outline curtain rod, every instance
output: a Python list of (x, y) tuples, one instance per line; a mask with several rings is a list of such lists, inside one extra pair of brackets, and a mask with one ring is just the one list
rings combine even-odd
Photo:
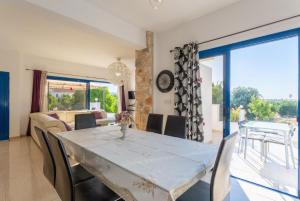
[[(300, 17), (300, 14), (296, 15), (289, 17), (278, 20), (268, 23), (254, 27), (240, 31), (230, 34), (222, 36), (212, 39), (198, 43), (196, 44), (200, 45), (211, 42), (226, 38), (243, 33), (257, 29), (272, 25), (278, 23), (292, 19)], [(173, 50), (170, 50), (170, 52), (173, 52)]]
[[(60, 73), (47, 71), (48, 73), (67, 76), (72, 76), (84, 78), (93, 79), (103, 80), (107, 81), (107, 79), (103, 78), (94, 77), (86, 76), (76, 75), (74, 74)], [(27, 68), (24, 70), (32, 71), (37, 70), (39, 69), (35, 69)]]

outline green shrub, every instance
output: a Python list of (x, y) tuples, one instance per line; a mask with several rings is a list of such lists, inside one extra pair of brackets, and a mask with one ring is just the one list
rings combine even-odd
[(297, 116), (297, 112), (298, 108), (297, 107), (297, 103), (296, 101), (284, 100), (279, 103), (279, 107), (278, 114), (279, 112), (280, 116), (285, 117), (293, 117)]
[(272, 103), (269, 102), (262, 99), (256, 98), (252, 98), (251, 101), (248, 106), (248, 112), (254, 116), (256, 120), (264, 120), (264, 121), (273, 119), (276, 113), (275, 110), (275, 108)]

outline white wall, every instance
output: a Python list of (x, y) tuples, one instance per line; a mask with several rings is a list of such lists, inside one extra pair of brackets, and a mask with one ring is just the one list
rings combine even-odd
[(201, 64), (200, 75), (202, 79), (201, 88), (202, 105), (203, 105), (202, 109), (204, 121), (203, 129), (204, 133), (204, 142), (210, 142), (212, 139), (212, 91), (212, 69), (209, 67), (202, 65)]
[[(277, 20), (295, 15), (300, 13), (300, 0), (244, 0), (216, 12), (184, 24), (171, 30), (156, 34), (155, 42), (154, 79), (155, 79), (160, 71), (166, 69), (174, 71), (173, 58), (172, 54), (169, 51), (177, 46), (181, 46), (187, 42), (196, 41), (200, 42), (247, 29)], [(244, 40), (282, 31), (300, 27), (300, 18), (295, 19), (284, 22), (235, 36), (228, 38), (205, 44), (200, 46), (201, 50), (212, 48)], [(158, 91), (156, 86), (154, 86), (154, 100), (153, 111), (158, 113), (173, 114), (173, 103), (174, 91), (163, 94)]]

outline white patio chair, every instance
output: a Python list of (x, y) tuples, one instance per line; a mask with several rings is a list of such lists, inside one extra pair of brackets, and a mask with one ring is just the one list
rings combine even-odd
[[(265, 132), (259, 130), (253, 129), (248, 129), (247, 138), (246, 136), (247, 128), (246, 128), (242, 125), (246, 123), (246, 121), (240, 121), (242, 122), (238, 122), (239, 128), (239, 133), (240, 137), (239, 142), (238, 152), (241, 153), (243, 149), (244, 145), (245, 142), (246, 144), (246, 137), (248, 141), (249, 140), (252, 140), (252, 148), (254, 148), (254, 141), (259, 141), (261, 144), (260, 154), (261, 158), (262, 159), (264, 155), (264, 139), (266, 135)], [(248, 153), (245, 153), (245, 157), (246, 155)], [(246, 148), (244, 151), (246, 152)]]
[(266, 162), (268, 155), (268, 153), (270, 149), (269, 147), (270, 143), (282, 145), (286, 146), (285, 147), (285, 153), (286, 163), (286, 167), (289, 168), (289, 156), (288, 149), (290, 149), (292, 162), (293, 164), (293, 168), (295, 168), (295, 159), (293, 149), (292, 137), (293, 137), (296, 130), (296, 128), (294, 128), (291, 124), (290, 129), (290, 130), (287, 136), (285, 138), (285, 134), (280, 132), (276, 133), (272, 132), (267, 134), (264, 140), (264, 144), (266, 144), (266, 146), (264, 146), (264, 150), (265, 160)]

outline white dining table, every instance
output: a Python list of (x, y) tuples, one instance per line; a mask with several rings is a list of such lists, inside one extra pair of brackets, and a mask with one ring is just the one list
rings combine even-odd
[(61, 133), (59, 137), (64, 144), (69, 155), (76, 160), (85, 168), (101, 180), (105, 184), (127, 201), (174, 201), (192, 186), (200, 180), (213, 166), (217, 153), (217, 146), (153, 133), (129, 128), (125, 138), (121, 138), (122, 134), (119, 126), (107, 126)]
[[(282, 135), (284, 138), (285, 146), (287, 150), (287, 144), (289, 136), (290, 129), (291, 129), (289, 125), (285, 123), (266, 122), (262, 121), (250, 121), (242, 125), (246, 128), (246, 137), (244, 150), (244, 158), (246, 159), (247, 148), (247, 144), (248, 136), (249, 129), (254, 129), (261, 132), (265, 135), (269, 135), (267, 134), (271, 132), (274, 134)], [(286, 159), (286, 166), (289, 167), (289, 161), (287, 156)]]

